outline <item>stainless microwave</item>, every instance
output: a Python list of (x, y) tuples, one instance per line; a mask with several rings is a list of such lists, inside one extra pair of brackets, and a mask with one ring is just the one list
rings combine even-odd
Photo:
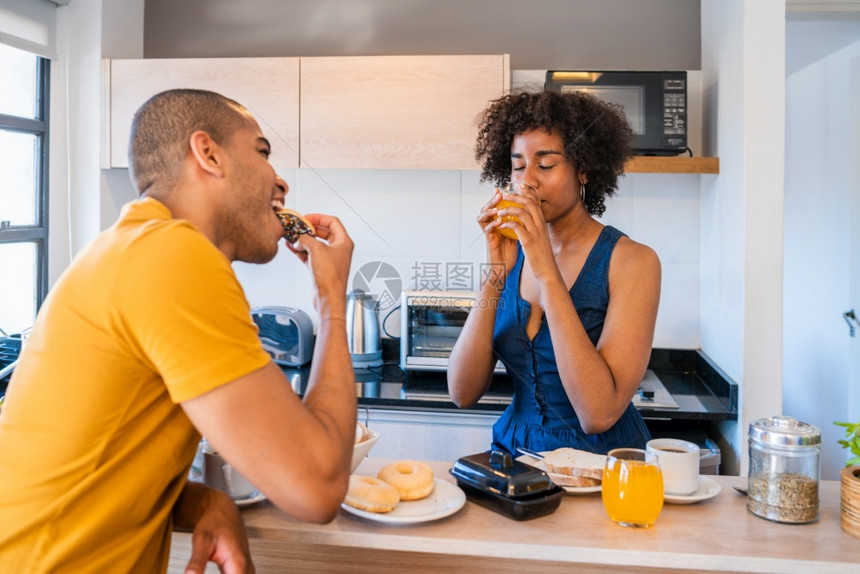
[(579, 91), (588, 93), (622, 107), (634, 133), (631, 144), (635, 155), (673, 156), (689, 151), (687, 145), (688, 122), (687, 105), (687, 71), (572, 71), (551, 70), (546, 73), (545, 89), (558, 92)]
[[(400, 367), (406, 371), (446, 371), (450, 354), (462, 330), (469, 313), (476, 303), (475, 293), (466, 291), (404, 291), (401, 296), (401, 318)], [(495, 368), (495, 373), (506, 373), (503, 365), (498, 361)]]

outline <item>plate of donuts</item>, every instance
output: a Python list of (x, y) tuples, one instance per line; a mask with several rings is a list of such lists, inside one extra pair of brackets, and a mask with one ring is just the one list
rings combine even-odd
[(437, 520), (452, 515), (463, 507), (466, 501), (466, 497), (464, 491), (454, 484), (438, 479), (434, 479), (434, 488), (428, 496), (418, 500), (400, 500), (389, 512), (375, 512), (354, 507), (344, 502), (341, 506), (344, 510), (354, 515), (370, 520), (386, 524), (413, 524)]

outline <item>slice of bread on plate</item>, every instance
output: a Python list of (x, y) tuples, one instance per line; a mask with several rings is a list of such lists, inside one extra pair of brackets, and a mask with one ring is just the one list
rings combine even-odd
[(595, 478), (578, 476), (574, 476), (552, 473), (548, 473), (551, 481), (558, 486), (566, 487), (583, 488), (600, 486), (603, 480)]
[[(606, 456), (576, 449), (566, 447), (543, 453), (543, 461), (549, 473), (553, 475), (563, 475), (571, 477), (580, 477), (601, 480), (606, 460)], [(568, 485), (572, 487), (581, 485)], [(554, 482), (556, 477), (552, 477)]]

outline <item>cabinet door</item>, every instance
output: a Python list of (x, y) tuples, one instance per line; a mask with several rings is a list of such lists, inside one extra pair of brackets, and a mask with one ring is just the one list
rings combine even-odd
[(445, 169), (459, 170), (478, 168), (474, 155), (477, 116), (491, 100), (500, 96), (510, 87), (510, 68), (508, 55), (484, 56), (406, 56), (301, 58), (301, 165), (308, 168)]
[(150, 97), (164, 90), (176, 88), (191, 88), (215, 91), (240, 103), (252, 113), (272, 145), (272, 162), (276, 169), (298, 168), (299, 92), (299, 58), (214, 58), (210, 59), (161, 59), (105, 60), (103, 70), (107, 93), (103, 107), (104, 137), (101, 167), (128, 168), (127, 150), (132, 118), (137, 109)]
[(492, 441), (492, 426), (502, 413), (487, 414), (452, 410), (448, 412), (439, 411), (433, 412), (378, 409), (368, 409), (365, 416), (364, 407), (359, 407), (359, 420), (367, 423), (368, 427), (380, 433), (380, 438), (369, 453), (369, 457), (405, 459), (453, 461), (462, 456), (483, 452), (489, 449)]

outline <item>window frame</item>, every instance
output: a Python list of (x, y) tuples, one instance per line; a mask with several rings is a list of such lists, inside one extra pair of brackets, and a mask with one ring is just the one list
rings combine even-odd
[(37, 90), (36, 119), (8, 115), (0, 113), (0, 129), (36, 135), (41, 138), (41, 152), (37, 160), (35, 195), (37, 221), (35, 225), (0, 227), (0, 244), (23, 243), (35, 243), (37, 252), (36, 279), (36, 311), (40, 308), (48, 292), (49, 186), (49, 166), (50, 60), (34, 54), (37, 59), (36, 74)]

